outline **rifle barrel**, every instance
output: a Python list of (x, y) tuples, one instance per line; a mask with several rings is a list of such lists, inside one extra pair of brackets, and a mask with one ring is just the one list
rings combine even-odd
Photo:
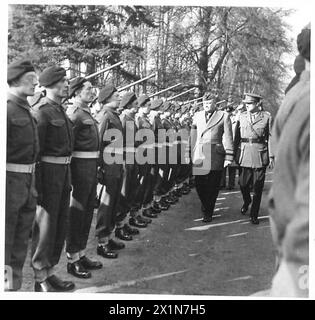
[(119, 92), (120, 92), (129, 88), (137, 84), (145, 81), (151, 78), (156, 76), (156, 74), (154, 73), (146, 77), (132, 83), (123, 87), (117, 89), (118, 91)]
[(169, 101), (174, 99), (187, 93), (193, 91), (191, 90), (195, 90), (195, 88), (190, 88), (192, 89), (186, 90), (186, 91), (179, 94), (171, 97), (166, 100)]
[(177, 84), (164, 89), (149, 96), (151, 98), (165, 92), (170, 90), (182, 84), (180, 83)]

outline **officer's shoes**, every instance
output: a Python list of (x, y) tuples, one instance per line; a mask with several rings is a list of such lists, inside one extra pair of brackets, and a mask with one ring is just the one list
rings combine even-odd
[(135, 228), (131, 228), (128, 224), (124, 224), (124, 228), (123, 226), (125, 232), (131, 235), (137, 235), (141, 232), (139, 230)]
[(251, 223), (255, 225), (258, 225), (259, 223), (259, 219), (257, 218), (251, 218)]
[(84, 256), (80, 258), (80, 262), (83, 267), (88, 270), (94, 270), (101, 269), (103, 267), (102, 263), (98, 261), (94, 261), (90, 259), (85, 256)]
[(51, 286), (57, 291), (60, 292), (64, 292), (73, 290), (75, 286), (73, 282), (69, 281), (64, 281), (59, 278), (55, 275), (51, 275), (53, 276), (48, 277), (46, 281), (48, 281)]
[(97, 254), (105, 258), (110, 259), (114, 259), (118, 258), (118, 254), (111, 249), (108, 244), (98, 244), (97, 249)]
[(117, 250), (121, 250), (125, 248), (125, 244), (121, 242), (116, 241), (112, 239), (111, 238), (108, 242), (109, 249), (113, 251)]
[(181, 190), (179, 189), (177, 189), (173, 191), (173, 195), (176, 197), (181, 197), (182, 195)]
[(82, 266), (79, 259), (79, 261), (78, 261), (71, 263), (68, 262), (67, 265), (67, 272), (78, 278), (82, 278), (84, 279), (91, 278), (91, 273)]
[(133, 237), (128, 233), (126, 231), (124, 228), (125, 227), (120, 227), (122, 228), (116, 228), (115, 232), (115, 236), (120, 239), (125, 241), (129, 241), (133, 240)]
[(37, 292), (56, 292), (56, 291), (50, 284), (46, 279), (45, 281), (39, 282), (35, 282), (34, 291)]
[(209, 223), (212, 222), (212, 215), (209, 214), (205, 214), (203, 220), (201, 220), (205, 223)]
[(131, 217), (129, 220), (129, 225), (137, 228), (145, 228), (147, 227), (147, 223), (138, 219), (136, 218), (138, 217)]
[(165, 199), (166, 204), (171, 205), (175, 204), (177, 202), (173, 199), (171, 199), (168, 195)]
[(158, 217), (157, 214), (152, 212), (151, 209), (152, 208), (147, 208), (149, 209), (144, 209), (142, 213), (143, 216), (145, 217), (152, 218), (156, 218)]
[(143, 216), (141, 215), (139, 215), (136, 217), (137, 221), (143, 222), (147, 224), (148, 224), (152, 223), (152, 219), (146, 218)]

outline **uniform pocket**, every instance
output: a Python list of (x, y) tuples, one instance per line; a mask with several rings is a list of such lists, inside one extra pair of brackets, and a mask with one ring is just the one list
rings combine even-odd
[(54, 126), (55, 127), (61, 127), (65, 124), (65, 120), (61, 119), (53, 119), (55, 120), (50, 120), (50, 124)]
[(30, 123), (30, 119), (28, 118), (14, 118), (16, 119), (11, 119), (11, 121), (12, 125), (20, 127), (24, 127), (25, 126), (29, 123)]
[(87, 119), (82, 121), (83, 125), (90, 126), (94, 124), (94, 121), (91, 119)]
[(262, 166), (268, 166), (269, 164), (269, 155), (268, 148), (266, 147), (262, 149), (260, 149), (258, 150), (261, 163)]

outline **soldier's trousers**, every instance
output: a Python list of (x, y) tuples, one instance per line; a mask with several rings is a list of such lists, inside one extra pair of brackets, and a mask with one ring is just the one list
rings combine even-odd
[(208, 174), (204, 175), (196, 175), (195, 178), (196, 190), (200, 199), (202, 204), (206, 211), (206, 213), (212, 215), (214, 211), (216, 201), (219, 193), (220, 187), (220, 183), (222, 175), (222, 170), (211, 170)]
[(136, 200), (141, 206), (148, 206), (151, 202), (153, 200), (154, 178), (154, 172), (153, 167), (151, 164), (145, 163), (147, 164), (139, 165), (139, 176), (140, 184), (137, 191)]
[(33, 227), (32, 238), (32, 265), (35, 275), (35, 280), (40, 281), (44, 280), (54, 272), (53, 267), (58, 264), (65, 240), (68, 219), (70, 196), (71, 187), (70, 180), (70, 165), (58, 164), (54, 164), (42, 162), (41, 167), (42, 199), (41, 208), (37, 210)]
[(125, 170), (123, 176), (123, 180), (122, 185), (119, 202), (119, 212), (116, 218), (116, 222), (118, 223), (124, 220), (130, 210), (135, 208), (139, 205), (136, 200), (137, 189), (139, 188), (138, 172), (139, 170), (138, 166), (135, 162), (135, 164), (125, 164)]
[[(253, 219), (258, 217), (261, 199), (264, 186), (266, 167), (260, 168), (254, 168), (240, 167), (239, 172), (239, 179), (240, 189), (242, 193), (244, 204), (248, 205), (252, 202), (250, 215)], [(251, 199), (251, 193), (250, 195), (251, 188), (251, 184), (253, 187), (253, 199)]]
[(6, 178), (5, 229), (5, 258), (6, 272), (5, 279), (7, 279), (6, 285), (6, 289), (13, 290), (17, 290), (21, 288), (22, 282), (22, 271), (26, 256), (30, 233), (36, 210), (36, 201), (37, 193), (35, 189), (35, 175), (24, 173), (6, 172)]
[[(107, 166), (105, 174), (105, 187), (101, 198), (101, 202), (97, 212), (96, 233), (96, 237), (98, 238), (99, 242), (103, 242), (103, 239), (109, 237), (112, 233), (115, 228), (116, 223), (117, 219), (117, 215), (119, 212), (119, 203), (121, 190), (123, 181), (122, 165), (114, 164), (112, 166), (110, 165)], [(118, 169), (115, 174), (111, 174), (111, 167)], [(119, 175), (118, 171), (122, 172)]]
[(90, 159), (72, 158), (71, 165), (72, 194), (70, 203), (69, 220), (66, 241), (66, 252), (69, 253), (74, 261), (79, 260), (80, 256), (80, 252), (84, 251), (86, 247), (88, 239), (93, 216), (95, 197), (96, 199), (97, 177), (97, 159)]

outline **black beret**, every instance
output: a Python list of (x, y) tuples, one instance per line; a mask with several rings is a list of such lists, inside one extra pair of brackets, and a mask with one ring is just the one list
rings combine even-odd
[(87, 81), (84, 77), (76, 77), (76, 78), (70, 81), (69, 98), (71, 99), (74, 95), (77, 90), (81, 88), (82, 88), (83, 84)]
[(144, 105), (146, 102), (150, 101), (150, 100), (149, 96), (145, 95), (141, 95), (138, 99), (138, 102), (140, 107)]
[(63, 68), (59, 66), (52, 66), (44, 69), (42, 73), (40, 74), (39, 78), (39, 82), (41, 86), (47, 87), (51, 86), (59, 81), (65, 77), (66, 77), (66, 70)]
[(297, 38), (297, 44), (298, 50), (301, 56), (302, 56), (309, 61), (310, 61), (310, 29), (303, 29)]
[(156, 99), (151, 102), (151, 108), (149, 109), (153, 110), (158, 109), (163, 105), (163, 100), (161, 99)]
[(130, 91), (131, 92), (128, 92), (124, 94), (120, 103), (120, 108), (125, 109), (126, 109), (130, 106), (132, 102), (134, 102), (137, 98), (134, 92)]
[(20, 77), (24, 74), (28, 72), (34, 72), (35, 70), (32, 64), (29, 60), (18, 60), (20, 61), (16, 61), (8, 65), (7, 72), (7, 82), (10, 82)]
[(103, 103), (106, 102), (107, 99), (111, 97), (113, 93), (117, 91), (116, 87), (110, 84), (110, 85), (105, 86), (104, 88), (100, 90), (98, 97), (98, 101), (99, 103)]
[(203, 101), (206, 101), (214, 99), (214, 95), (210, 92), (206, 92), (203, 97)]

